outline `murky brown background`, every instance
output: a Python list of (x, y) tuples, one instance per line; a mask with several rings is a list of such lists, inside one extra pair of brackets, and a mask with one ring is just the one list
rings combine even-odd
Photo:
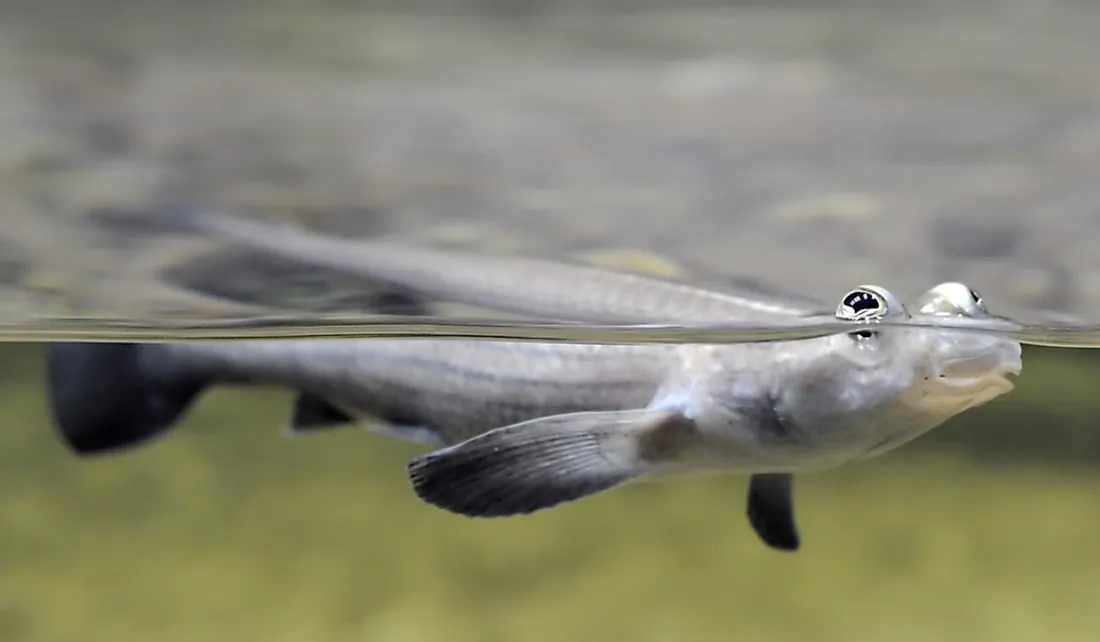
[[(1023, 320), (1100, 323), (1100, 74), (1100, 6), (1092, 2), (769, 3), (517, 2), (237, 2), (0, 3), (0, 318), (225, 316), (270, 309), (362, 313), (372, 304), (371, 285), (325, 271), (187, 239), (106, 231), (91, 222), (102, 209), (202, 206), (290, 223), (345, 237), (386, 235), (502, 252), (581, 257), (649, 271), (757, 281), (831, 301), (856, 282), (881, 282), (908, 300), (938, 280), (964, 280), (980, 290), (993, 310)], [(806, 549), (789, 557), (762, 548), (743, 519), (743, 480), (735, 477), (640, 485), (530, 518), (485, 522), (451, 517), (414, 499), (402, 469), (418, 447), (351, 430), (288, 441), (278, 437), (290, 404), (280, 392), (216, 391), (163, 443), (121, 457), (79, 462), (59, 445), (44, 411), (39, 346), (10, 346), (0, 361), (0, 637), (6, 642), (154, 640), (281, 641), (837, 640), (1093, 640), (1100, 624), (1098, 365), (1090, 353), (1029, 349), (1017, 391), (878, 461), (800, 480), (797, 495)]]

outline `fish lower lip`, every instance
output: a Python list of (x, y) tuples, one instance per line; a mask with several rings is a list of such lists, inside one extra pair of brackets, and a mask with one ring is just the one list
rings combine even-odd
[(1005, 371), (997, 373), (988, 373), (976, 376), (956, 376), (946, 375), (939, 381), (946, 387), (961, 390), (972, 390), (974, 386), (980, 382), (984, 382), (983, 387), (1006, 387), (1011, 388), (1015, 385), (1009, 377), (1017, 375), (1019, 371)]
[(1000, 363), (983, 363), (979, 361), (968, 362), (964, 360), (943, 368), (942, 376), (949, 379), (977, 379), (985, 377), (1005, 377), (1010, 375), (1015, 376), (1019, 375), (1022, 369), (1022, 363), (1009, 361)]

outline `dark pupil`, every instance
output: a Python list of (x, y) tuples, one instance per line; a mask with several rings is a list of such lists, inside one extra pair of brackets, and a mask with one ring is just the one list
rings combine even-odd
[(849, 296), (845, 303), (845, 305), (851, 308), (857, 313), (869, 310), (878, 310), (880, 305), (876, 297), (866, 292), (857, 292)]

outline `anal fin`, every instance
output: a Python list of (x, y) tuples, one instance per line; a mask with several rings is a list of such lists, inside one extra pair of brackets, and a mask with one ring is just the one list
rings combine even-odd
[(291, 418), (285, 429), (286, 434), (292, 435), (348, 426), (358, 422), (342, 410), (323, 398), (308, 392), (302, 392), (295, 399)]
[(411, 461), (407, 469), (415, 492), (425, 502), (451, 512), (471, 517), (498, 517), (528, 514), (605, 491), (648, 474), (665, 461), (672, 459), (680, 445), (694, 433), (695, 424), (675, 411), (641, 410), (581, 412), (538, 418), (489, 431), (459, 444), (424, 455)]

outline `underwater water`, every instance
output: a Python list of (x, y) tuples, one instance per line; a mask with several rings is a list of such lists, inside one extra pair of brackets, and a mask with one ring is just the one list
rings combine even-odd
[[(880, 283), (908, 301), (935, 282), (957, 279), (979, 289), (993, 312), (1028, 326), (1032, 343), (1096, 347), (1100, 315), (1100, 84), (1094, 72), (1100, 9), (1088, 3), (969, 0), (959, 3), (701, 3), (543, 2), (141, 3), (0, 3), (0, 308), (1, 363), (0, 637), (7, 642), (140, 639), (233, 641), (754, 640), (1092, 640), (1100, 622), (1100, 465), (1096, 351), (1027, 346), (1017, 389), (883, 458), (800, 479), (795, 489), (804, 549), (790, 556), (766, 549), (744, 520), (744, 477), (724, 476), (635, 485), (531, 517), (483, 521), (451, 516), (416, 499), (403, 468), (422, 448), (355, 429), (284, 439), (291, 398), (281, 391), (217, 390), (205, 396), (177, 431), (151, 447), (111, 457), (78, 460), (59, 442), (45, 408), (41, 342), (66, 338), (167, 340), (361, 332), (448, 332), (533, 332), (536, 326), (440, 303), (435, 327), (413, 326), (382, 286), (336, 270), (188, 237), (98, 225), (103, 212), (204, 207), (347, 238), (389, 237), (436, 246), (561, 258), (830, 303), (855, 284)], [(658, 339), (659, 329), (572, 329), (575, 340)], [(707, 340), (730, 340), (730, 330), (713, 329)]]

